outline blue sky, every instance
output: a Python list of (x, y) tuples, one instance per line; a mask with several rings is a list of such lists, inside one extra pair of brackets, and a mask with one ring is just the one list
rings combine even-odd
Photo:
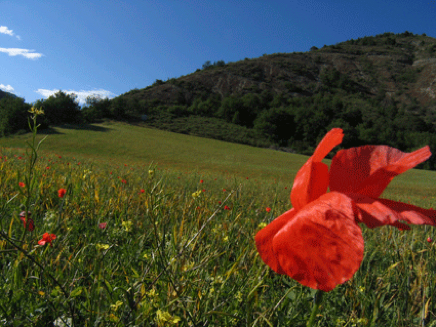
[(436, 37), (436, 1), (420, 0), (298, 0), (146, 0), (138, 1), (104, 0), (82, 1), (75, 0), (39, 1), (14, 0), (6, 1), (0, 0), (0, 89), (13, 93), (31, 103), (38, 99), (46, 98), (58, 90), (76, 93), (81, 101), (91, 94), (111, 98), (135, 88), (143, 88), (153, 83), (156, 79), (164, 80), (192, 73), (207, 61), (223, 60), (227, 63), (279, 52), (307, 52), (311, 47), (335, 44), (346, 40), (388, 32), (399, 33), (406, 31)]

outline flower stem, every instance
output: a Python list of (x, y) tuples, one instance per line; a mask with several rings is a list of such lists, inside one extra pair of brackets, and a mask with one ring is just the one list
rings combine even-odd
[(314, 323), (319, 307), (322, 301), (323, 296), (324, 292), (320, 290), (317, 290), (314, 297), (314, 303), (311, 315), (308, 321), (306, 326), (308, 327), (312, 327)]

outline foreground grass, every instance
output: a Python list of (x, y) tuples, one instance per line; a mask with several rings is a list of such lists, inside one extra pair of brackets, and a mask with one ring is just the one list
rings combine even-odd
[[(51, 135), (44, 146), (54, 152), (42, 155), (34, 171), (34, 189), (29, 199), (31, 215), (36, 226), (32, 232), (25, 230), (19, 216), (27, 200), (24, 180), (27, 160), (22, 150), (3, 149), (0, 162), (1, 202), (1, 230), (4, 235), (0, 240), (0, 322), (8, 326), (64, 326), (68, 325), (85, 326), (304, 326), (310, 314), (314, 292), (286, 277), (275, 274), (257, 256), (253, 237), (259, 228), (290, 208), (289, 195), (291, 185), (286, 180), (274, 179), (274, 174), (255, 173), (257, 168), (247, 165), (247, 172), (241, 167), (232, 166), (233, 160), (220, 162), (217, 147), (200, 143), (190, 149), (203, 148), (204, 156), (220, 168), (209, 169), (199, 166), (201, 159), (190, 163), (180, 154), (182, 165), (169, 169), (169, 164), (152, 166), (142, 158), (128, 158), (132, 152), (141, 151), (126, 140), (124, 144), (124, 157), (105, 153), (103, 140), (93, 140), (97, 155), (84, 146), (81, 153), (67, 154), (65, 150), (67, 140), (57, 139), (58, 149), (52, 139), (65, 134)], [(389, 227), (372, 230), (364, 228), (365, 256), (361, 268), (350, 281), (326, 294), (318, 318), (318, 326), (408, 326), (435, 325), (435, 278), (436, 262), (435, 245), (426, 241), (429, 236), (435, 239), (434, 230), (427, 227), (414, 227), (407, 233)], [(384, 196), (426, 207), (435, 207), (434, 172), (410, 171), (394, 181)], [(294, 165), (291, 159), (299, 157), (281, 153), (285, 158), (264, 167), (266, 171), (299, 169), (307, 158), (301, 156)], [(51, 246), (37, 244), (45, 232), (57, 235)], [(262, 164), (269, 156), (252, 154), (247, 161)], [(236, 158), (241, 155), (224, 142), (223, 151)], [(58, 189), (68, 190), (63, 198), (58, 197)], [(249, 152), (251, 148), (242, 147), (239, 152)], [(123, 159), (116, 161), (109, 159), (116, 156)], [(159, 144), (153, 151), (161, 153)], [(119, 130), (126, 132), (121, 125), (116, 125)], [(75, 146), (69, 139), (71, 152)], [(157, 137), (154, 143), (165, 142)]]

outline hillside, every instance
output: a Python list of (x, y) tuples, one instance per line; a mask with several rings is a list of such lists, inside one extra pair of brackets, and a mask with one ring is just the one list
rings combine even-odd
[[(225, 178), (230, 181), (243, 180), (256, 181), (263, 185), (279, 185), (287, 198), (296, 173), (307, 160), (307, 156), (270, 150), (205, 138), (140, 127), (118, 122), (106, 123), (88, 125), (85, 129), (72, 125), (62, 125), (42, 132), (37, 138), (39, 140), (48, 135), (41, 146), (42, 160), (48, 166), (55, 164), (59, 156), (71, 164), (72, 169), (80, 169), (82, 161), (90, 162), (97, 167), (122, 167), (146, 172), (150, 165), (156, 165), (158, 169), (171, 171), (179, 176), (193, 173), (211, 178)], [(417, 203), (434, 192), (434, 186), (436, 182), (436, 173), (427, 171), (412, 169), (394, 179), (386, 191), (390, 198), (397, 200), (401, 198), (415, 201)], [(30, 133), (0, 138), (1, 156), (25, 157), (25, 149), (31, 137)], [(330, 160), (325, 159), (325, 163), (330, 165)]]
[(401, 34), (390, 33), (348, 41), (303, 53), (278, 53), (218, 66), (211, 65), (207, 68), (179, 78), (166, 81), (156, 81), (153, 85), (140, 90), (133, 90), (121, 96), (126, 100), (145, 100), (149, 103), (178, 104), (190, 104), (198, 97), (207, 94), (216, 94), (222, 97), (267, 91), (276, 94), (285, 94), (292, 97), (312, 96), (335, 85), (353, 93), (359, 93), (372, 98), (384, 92), (389, 99), (397, 93), (397, 100), (406, 101), (411, 97), (418, 99), (419, 103), (424, 104), (436, 98), (436, 39), (431, 37), (415, 35), (406, 32)]
[[(213, 64), (209, 62), (192, 74), (164, 81), (158, 80), (152, 85), (145, 88), (132, 90), (111, 100), (106, 111), (112, 113), (112, 118), (129, 117), (130, 122), (155, 128), (256, 146), (274, 148), (296, 153), (309, 154), (323, 135), (332, 127), (342, 127), (345, 131), (345, 138), (342, 146), (346, 148), (366, 144), (387, 144), (407, 152), (427, 144), (436, 152), (436, 38), (404, 32), (400, 34), (387, 33), (344, 42), (318, 49), (314, 47), (307, 53), (278, 53), (231, 63), (217, 62)], [(436, 168), (436, 160), (434, 156), (423, 168), (432, 169)], [(146, 122), (139, 122), (144, 113), (147, 117)], [(93, 116), (97, 116), (91, 107), (87, 109)]]

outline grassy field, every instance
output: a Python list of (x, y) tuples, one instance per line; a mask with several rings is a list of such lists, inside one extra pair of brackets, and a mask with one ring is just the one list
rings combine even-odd
[[(257, 253), (253, 237), (259, 228), (290, 208), (289, 195), (294, 176), (308, 157), (115, 123), (106, 123), (79, 129), (72, 126), (54, 128), (41, 146), (40, 156), (33, 168), (24, 142), (32, 138), (30, 134), (0, 140), (1, 217), (0, 226), (0, 322), (6, 326), (304, 326), (312, 311), (314, 290), (302, 286), (288, 277), (277, 275), (264, 264)], [(360, 269), (352, 279), (325, 295), (315, 323), (319, 326), (436, 326), (435, 284), (436, 258), (434, 242), (427, 242), (427, 237), (436, 238), (433, 228), (418, 225), (406, 233), (387, 227), (371, 230), (362, 226), (365, 242), (365, 256)], [(382, 197), (408, 202), (425, 208), (436, 207), (435, 172), (413, 170), (395, 178)], [(29, 211), (35, 228), (31, 232), (19, 216), (22, 211)], [(45, 232), (57, 236), (44, 239), (51, 244), (38, 245)]]

